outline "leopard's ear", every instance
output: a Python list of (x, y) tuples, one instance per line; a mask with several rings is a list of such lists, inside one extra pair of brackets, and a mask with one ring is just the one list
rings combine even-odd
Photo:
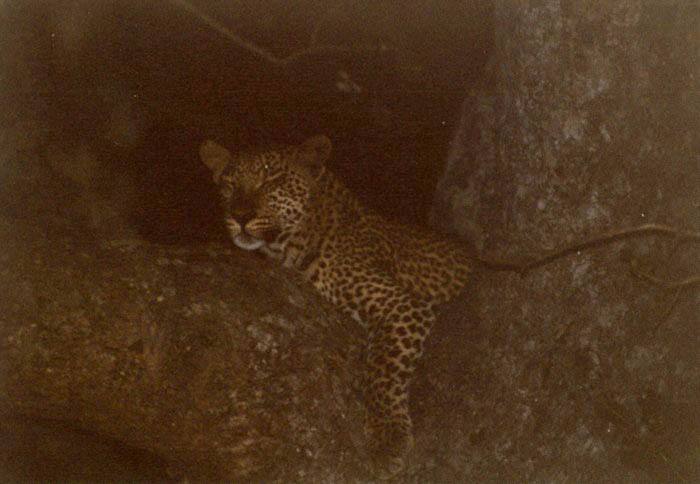
[(231, 153), (226, 148), (211, 140), (207, 140), (202, 143), (199, 152), (202, 161), (212, 172), (214, 182), (218, 184), (220, 179), (221, 174), (226, 167), (231, 161)]
[(330, 154), (332, 149), (332, 145), (330, 139), (324, 135), (316, 135), (309, 138), (299, 146), (297, 157), (317, 172), (324, 165)]

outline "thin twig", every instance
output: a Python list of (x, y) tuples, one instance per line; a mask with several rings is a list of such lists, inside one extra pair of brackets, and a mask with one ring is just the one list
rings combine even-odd
[(643, 225), (610, 231), (594, 237), (583, 242), (567, 246), (556, 250), (542, 257), (527, 263), (522, 266), (521, 271), (525, 272), (533, 268), (538, 267), (575, 252), (604, 243), (608, 243), (628, 238), (642, 234), (671, 236), (679, 238), (700, 240), (700, 232), (696, 231), (688, 231), (658, 224), (645, 224)]
[(202, 12), (186, 0), (171, 0), (171, 2), (196, 17), (203, 23), (244, 49), (249, 51), (261, 57), (268, 62), (275, 64), (281, 64), (283, 60), (269, 52), (235, 34), (229, 29), (210, 16)]
[(312, 46), (295, 52), (285, 57), (281, 57), (277, 56), (265, 49), (241, 37), (219, 22), (210, 16), (202, 12), (193, 5), (188, 0), (169, 0), (174, 4), (194, 16), (206, 25), (234, 43), (239, 47), (252, 53), (270, 63), (279, 66), (285, 66), (293, 63), (304, 57), (315, 55), (330, 53), (343, 53), (378, 52), (388, 50), (385, 46), (361, 46), (347, 47), (331, 45), (318, 45), (312, 37)]
[(680, 299), (680, 296), (682, 292), (682, 288), (677, 288), (674, 292), (672, 301), (668, 306), (651, 332), (651, 335), (654, 336), (662, 324), (666, 323), (670, 318), (673, 312), (673, 311)]
[[(480, 260), (486, 267), (495, 270), (515, 271), (523, 275), (532, 269), (543, 266), (560, 258), (590, 247), (602, 245), (640, 235), (658, 235), (674, 237), (681, 239), (689, 239), (700, 240), (700, 232), (684, 230), (658, 224), (646, 224), (638, 226), (609, 231), (584, 241), (557, 249), (543, 256), (524, 263), (508, 263)], [(683, 281), (684, 284), (696, 283), (692, 280), (689, 282)]]
[(647, 281), (664, 287), (669, 289), (678, 288), (700, 284), (700, 275), (695, 275), (679, 280), (672, 280), (659, 278), (639, 270), (634, 267), (631, 267), (631, 272), (636, 276)]

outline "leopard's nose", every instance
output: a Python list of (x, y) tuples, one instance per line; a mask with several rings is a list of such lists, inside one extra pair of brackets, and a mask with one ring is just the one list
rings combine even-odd
[(233, 200), (230, 207), (231, 209), (231, 214), (235, 220), (239, 223), (241, 227), (245, 227), (246, 224), (255, 217), (255, 206), (253, 202), (247, 198), (241, 197)]
[(240, 226), (244, 228), (251, 219), (255, 218), (255, 211), (246, 211), (244, 212), (238, 212), (234, 213), (234, 219), (238, 222)]

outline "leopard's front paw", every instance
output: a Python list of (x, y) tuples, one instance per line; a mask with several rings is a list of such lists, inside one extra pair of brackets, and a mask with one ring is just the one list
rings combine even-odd
[(413, 447), (413, 439), (410, 427), (403, 423), (387, 422), (381, 424), (367, 425), (366, 429), (370, 466), (374, 475), (380, 479), (388, 479), (395, 476), (405, 468), (405, 461), (408, 453)]

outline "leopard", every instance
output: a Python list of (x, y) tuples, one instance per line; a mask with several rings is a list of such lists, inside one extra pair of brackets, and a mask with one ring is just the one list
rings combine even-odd
[(365, 416), (364, 429), (370, 471), (379, 479), (390, 479), (405, 469), (408, 456), (414, 444), (412, 422), (409, 407), (409, 386), (427, 338), (436, 319), (437, 307), (463, 291), (477, 264), (471, 253), (463, 244), (428, 230), (404, 225), (386, 218), (360, 201), (327, 166), (332, 149), (331, 141), (326, 135), (316, 135), (297, 145), (286, 145), (234, 154), (214, 140), (204, 140), (199, 149), (200, 159), (208, 168), (219, 191), (226, 228), (234, 244), (245, 251), (257, 251), (300, 273), (326, 299), (365, 328), (366, 342), (363, 375)]

